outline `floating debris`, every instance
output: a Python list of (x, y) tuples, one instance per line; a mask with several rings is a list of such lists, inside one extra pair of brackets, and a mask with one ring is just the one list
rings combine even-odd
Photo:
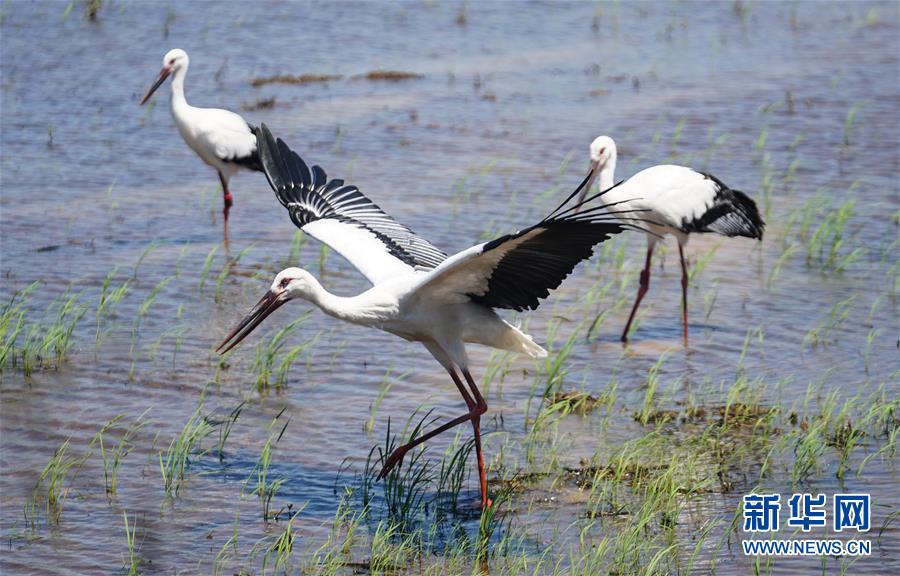
[(553, 404), (566, 403), (570, 411), (585, 414), (594, 410), (598, 404), (599, 401), (597, 397), (583, 392), (571, 392), (558, 392), (553, 398)]
[(274, 108), (276, 101), (276, 97), (270, 97), (272, 98), (259, 99), (252, 103), (242, 103), (242, 110), (247, 111), (255, 111)]
[(374, 70), (364, 74), (360, 74), (352, 77), (355, 80), (385, 81), (390, 81), (394, 82), (413, 79), (420, 79), (424, 77), (424, 75), (410, 72), (386, 70)]
[(251, 82), (252, 87), (258, 87), (273, 83), (284, 84), (304, 84), (321, 83), (343, 79), (343, 75), (335, 74), (303, 74), (301, 75), (277, 75), (265, 77), (254, 78)]

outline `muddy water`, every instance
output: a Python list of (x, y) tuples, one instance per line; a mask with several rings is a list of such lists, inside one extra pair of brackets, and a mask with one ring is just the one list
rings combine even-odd
[[(255, 345), (307, 310), (299, 303), (284, 308), (221, 366), (210, 349), (287, 263), (308, 267), (336, 294), (364, 290), (365, 281), (333, 253), (325, 258), (311, 239), (290, 259), (293, 227), (259, 174), (242, 174), (233, 179), (232, 244), (222, 248), (218, 180), (181, 142), (171, 122), (164, 90), (144, 109), (136, 105), (169, 48), (182, 46), (193, 58), (186, 83), (189, 102), (238, 110), (274, 96), (274, 107), (242, 113), (253, 123), (264, 122), (308, 159), (359, 186), (389, 212), (451, 254), (486, 236), (531, 223), (581, 179), (591, 138), (604, 132), (618, 139), (620, 177), (652, 163), (675, 161), (706, 169), (765, 204), (769, 226), (764, 243), (699, 237), (688, 245), (694, 261), (708, 261), (691, 286), (691, 347), (680, 347), (678, 273), (673, 249), (658, 262), (635, 341), (625, 349), (617, 341), (643, 254), (643, 238), (626, 238), (622, 299), (590, 342), (578, 337), (567, 364), (567, 385), (597, 394), (615, 379), (622, 415), (616, 426), (600, 429), (592, 417), (563, 421), (569, 463), (644, 432), (627, 414), (642, 402), (648, 370), (667, 352), (660, 376), (673, 401), (733, 383), (739, 363), (745, 374), (768, 384), (766, 402), (788, 407), (802, 401), (810, 382), (851, 395), (884, 382), (897, 396), (896, 252), (898, 196), (898, 13), (897, 4), (773, 3), (704, 6), (672, 4), (469, 4), (463, 26), (455, 4), (115, 3), (104, 7), (95, 23), (62, 2), (6, 2), (2, 8), (0, 264), (3, 298), (39, 279), (30, 307), (40, 311), (70, 287), (91, 307), (75, 332), (76, 348), (63, 366), (26, 377), (16, 370), (3, 373), (0, 414), (3, 572), (28, 574), (116, 572), (126, 551), (121, 512), (136, 516), (146, 573), (206, 572), (238, 520), (243, 543), (270, 532), (243, 481), (251, 474), (270, 421), (283, 409), (290, 422), (276, 452), (272, 470), (287, 478), (275, 506), (305, 506), (296, 526), (305, 540), (320, 542), (337, 507), (336, 476), (360, 471), (369, 449), (383, 438), (389, 416), (396, 425), (423, 404), (448, 417), (463, 412), (451, 383), (425, 351), (387, 335), (343, 325), (315, 312), (289, 337), (289, 345), (312, 341), (294, 364), (285, 390), (256, 393)], [(120, 470), (118, 495), (107, 500), (96, 448), (72, 484), (58, 525), (31, 533), (22, 510), (45, 463), (66, 438), (79, 456), (104, 424), (121, 413), (129, 423), (146, 410), (146, 423)], [(156, 454), (178, 432), (202, 399), (205, 412), (226, 413), (245, 398), (248, 402), (227, 443), (225, 462), (203, 457), (176, 499), (165, 498)], [(865, 250), (841, 275), (807, 262), (805, 247), (781, 259), (792, 213), (807, 201), (836, 205), (857, 197), (841, 251)], [(605, 304), (585, 306), (578, 296), (617, 273), (606, 261), (584, 266), (526, 324), (539, 342), (559, 323), (557, 348), (583, 317), (597, 315)], [(491, 387), (488, 452), (522, 439), (534, 363), (516, 358), (501, 387)], [(843, 488), (874, 493), (879, 527), (898, 504), (894, 462), (877, 459)], [(130, 279), (130, 290), (95, 342), (94, 308), (104, 277), (115, 269), (114, 286)], [(873, 559), (855, 563), (853, 573), (880, 573), (900, 567), (896, 528), (888, 527)], [(553, 525), (568, 523), (581, 512), (575, 505), (542, 509), (543, 526), (532, 531), (536, 551), (549, 543)], [(249, 86), (252, 77), (304, 73), (341, 74), (345, 79), (319, 84)], [(804, 344), (804, 338), (849, 297), (846, 319), (823, 345)], [(394, 83), (351, 78), (376, 68), (419, 72), (423, 78)], [(730, 518), (743, 488), (705, 504), (704, 516)], [(388, 370), (392, 387), (378, 409), (371, 434), (362, 429)], [(833, 493), (840, 485), (827, 470), (809, 489)], [(749, 564), (736, 554), (718, 573), (745, 573)], [(788, 476), (767, 479), (775, 491), (791, 492)], [(474, 367), (488, 363), (490, 351), (472, 349)], [(808, 573), (810, 563), (785, 563), (784, 570)], [(163, 281), (145, 315), (139, 308)], [(432, 446), (436, 455), (450, 440), (438, 438)]]

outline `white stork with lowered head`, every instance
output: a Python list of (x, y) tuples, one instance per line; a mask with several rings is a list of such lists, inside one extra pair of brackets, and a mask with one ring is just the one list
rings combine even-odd
[(171, 88), (171, 113), (177, 127), (186, 144), (208, 165), (214, 168), (218, 173), (223, 193), (224, 239), (228, 242), (228, 218), (233, 199), (228, 187), (229, 180), (240, 169), (262, 171), (257, 152), (257, 143), (253, 127), (237, 114), (223, 109), (193, 107), (187, 103), (184, 91), (184, 81), (189, 65), (189, 57), (183, 49), (172, 49), (164, 56), (162, 68), (157, 78), (140, 102), (143, 106), (169, 76), (173, 77)]
[(398, 223), (354, 187), (338, 179), (330, 180), (319, 166), (310, 167), (263, 125), (257, 132), (260, 158), (268, 180), (296, 226), (337, 251), (374, 285), (361, 294), (348, 297), (331, 294), (308, 271), (290, 267), (278, 273), (265, 295), (222, 341), (217, 350), (223, 354), (235, 346), (275, 310), (292, 299), (305, 299), (336, 319), (385, 331), (407, 340), (421, 342), (448, 373), (468, 406), (468, 412), (399, 447), (388, 457), (379, 477), (384, 477), (414, 447), (444, 431), (467, 421), (472, 422), (479, 470), (482, 507), (489, 504), (480, 432), (480, 418), (488, 408), (470, 373), (465, 344), (469, 342), (543, 358), (547, 352), (530, 337), (500, 317), (493, 309), (533, 310), (568, 276), (579, 262), (590, 257), (595, 245), (633, 225), (606, 214), (575, 214), (574, 206), (566, 207), (588, 179), (557, 208), (537, 224), (448, 256), (406, 227)]
[[(691, 233), (715, 233), (730, 237), (741, 236), (762, 240), (765, 225), (754, 201), (742, 192), (730, 188), (714, 176), (680, 165), (658, 165), (643, 170), (626, 180), (613, 184), (617, 155), (616, 145), (612, 138), (606, 135), (595, 138), (590, 147), (589, 185), (580, 192), (579, 205), (595, 179), (599, 177), (599, 189), (608, 205), (616, 205), (617, 213), (640, 212), (647, 230), (648, 245), (644, 269), (641, 273), (638, 293), (621, 338), (622, 342), (627, 342), (629, 330), (639, 305), (648, 289), (652, 254), (656, 243), (664, 234), (673, 234), (678, 242), (682, 274), (683, 339), (686, 347), (688, 343), (688, 313), (687, 298), (688, 274), (683, 249)], [(593, 213), (596, 209), (591, 207), (585, 214)]]

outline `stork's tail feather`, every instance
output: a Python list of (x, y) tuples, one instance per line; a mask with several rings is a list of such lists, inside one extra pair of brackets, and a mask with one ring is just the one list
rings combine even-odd
[(228, 162), (236, 164), (246, 169), (260, 172), (264, 172), (264, 169), (260, 160), (258, 150), (259, 128), (249, 123), (246, 123), (248, 128), (257, 140), (257, 145), (256, 147), (249, 156), (231, 158)]
[(230, 162), (238, 165), (246, 169), (259, 172), (264, 172), (264, 170), (258, 152), (254, 151), (250, 156), (234, 158)]
[(509, 325), (507, 330), (503, 334), (501, 342), (497, 342), (495, 346), (502, 349), (525, 354), (533, 358), (543, 358), (548, 356), (547, 351), (535, 342), (531, 337), (512, 325)]
[(762, 240), (765, 227), (765, 224), (754, 201), (741, 191), (725, 188), (719, 191), (715, 204), (702, 218), (698, 231), (713, 232), (731, 237), (740, 236)]

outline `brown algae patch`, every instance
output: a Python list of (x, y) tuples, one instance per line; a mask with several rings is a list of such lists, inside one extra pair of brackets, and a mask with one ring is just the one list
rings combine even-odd
[(424, 78), (423, 74), (402, 71), (384, 70), (374, 70), (367, 73), (353, 76), (353, 80), (384, 81), (397, 82), (406, 80), (419, 79)]
[(569, 413), (573, 412), (584, 415), (594, 411), (601, 402), (597, 397), (584, 392), (571, 391), (573, 392), (558, 392), (553, 396), (552, 401), (553, 405), (564, 405), (566, 409), (565, 412)]
[[(731, 404), (708, 407), (700, 405), (688, 407), (681, 418), (682, 423), (693, 422), (705, 422), (715, 417), (717, 424), (724, 426), (731, 425), (743, 427), (754, 427), (764, 424), (769, 421), (781, 411), (777, 407), (755, 404), (736, 402)], [(674, 411), (669, 411), (674, 418), (678, 413)]]
[(548, 477), (550, 473), (533, 471), (518, 471), (509, 477), (494, 477), (489, 479), (489, 484), (495, 489), (499, 491), (511, 493), (522, 493), (534, 488), (540, 482)]
[(336, 74), (304, 74), (300, 75), (276, 75), (251, 79), (251, 85), (254, 87), (260, 87), (269, 84), (277, 83), (278, 84), (288, 84), (301, 85), (319, 83), (323, 83), (342, 79), (344, 75)]
[(259, 99), (254, 102), (250, 103), (246, 103), (242, 104), (242, 110), (251, 112), (254, 111), (270, 109), (274, 107), (276, 103), (276, 97), (270, 97), (272, 98)]

